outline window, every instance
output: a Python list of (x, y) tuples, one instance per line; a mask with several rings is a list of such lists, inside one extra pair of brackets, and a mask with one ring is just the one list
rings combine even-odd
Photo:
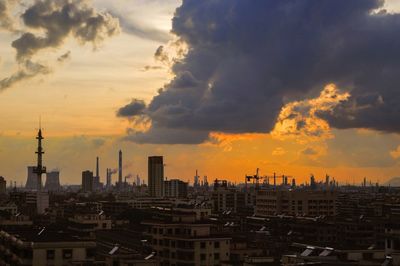
[(220, 247), (220, 243), (218, 242), (214, 242), (214, 248), (219, 248)]
[(86, 254), (87, 258), (91, 258), (95, 257), (96, 253), (96, 249), (94, 248), (87, 248), (86, 250)]
[(214, 253), (214, 258), (215, 260), (219, 260), (220, 256), (219, 255), (221, 254), (217, 253)]
[(72, 258), (73, 250), (71, 249), (63, 249), (62, 253), (63, 255), (63, 259), (70, 259)]
[(202, 261), (206, 260), (206, 254), (200, 254), (201, 261)]
[(55, 250), (47, 250), (47, 260), (54, 260), (55, 256)]
[(205, 242), (201, 242), (200, 245), (202, 249), (206, 248), (206, 243)]
[(105, 229), (107, 228), (107, 223), (102, 223), (102, 228)]

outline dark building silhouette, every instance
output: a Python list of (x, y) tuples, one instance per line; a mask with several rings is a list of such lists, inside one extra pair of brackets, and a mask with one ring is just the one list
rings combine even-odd
[(149, 157), (148, 158), (148, 178), (149, 192), (150, 196), (155, 197), (163, 197), (164, 193), (164, 170), (163, 157), (161, 156), (151, 156)]
[(82, 172), (82, 191), (85, 192), (92, 192), (93, 190), (93, 172), (87, 170)]

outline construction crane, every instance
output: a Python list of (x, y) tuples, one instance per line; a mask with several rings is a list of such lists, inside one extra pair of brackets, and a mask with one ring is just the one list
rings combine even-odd
[[(269, 185), (277, 186), (278, 184), (277, 179), (281, 179), (281, 180), (280, 184), (284, 185), (288, 185), (292, 183), (293, 183), (294, 177), (287, 175), (281, 174), (283, 175), (277, 175), (276, 173), (272, 173), (274, 174), (269, 176), (264, 176), (262, 177), (265, 181), (266, 184)], [(290, 178), (292, 181), (293, 182), (289, 182)]]
[(263, 178), (264, 177), (260, 177), (259, 172), (259, 168), (256, 169), (256, 174), (254, 175), (246, 175), (245, 178), (246, 184), (252, 180), (253, 180), (253, 184), (255, 183), (256, 190), (257, 189), (259, 189), (259, 180)]

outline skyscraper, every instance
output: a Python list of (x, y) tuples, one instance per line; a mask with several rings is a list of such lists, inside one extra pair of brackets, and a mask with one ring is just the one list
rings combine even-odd
[(93, 190), (93, 172), (87, 170), (82, 172), (82, 191), (85, 192), (92, 192)]
[(150, 196), (155, 197), (163, 197), (164, 193), (164, 170), (163, 157), (161, 156), (151, 156), (149, 157), (148, 158), (148, 178), (149, 192)]

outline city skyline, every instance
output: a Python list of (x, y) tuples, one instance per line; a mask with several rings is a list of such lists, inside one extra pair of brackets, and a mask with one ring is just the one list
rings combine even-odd
[[(183, 51), (192, 47), (178, 46), (176, 40), (187, 40), (192, 38), (190, 28), (180, 28), (183, 18), (193, 22), (198, 17), (186, 17), (185, 11), (192, 15), (188, 0), (183, 7), (181, 1), (133, 0), (108, 1), (96, 0), (83, 5), (83, 1), (72, 1), (78, 10), (88, 10), (99, 17), (103, 22), (94, 36), (81, 34), (84, 29), (73, 29), (75, 24), (65, 25), (71, 32), (35, 47), (20, 47), (22, 37), (29, 33), (40, 35), (40, 31), (47, 29), (33, 18), (47, 19), (34, 8), (34, 1), (26, 1), (26, 6), (8, 0), (8, 9), (0, 14), (0, 57), (0, 98), (0, 168), (5, 179), (25, 183), (27, 166), (35, 165), (35, 137), (38, 117), (42, 117), (43, 134), (44, 162), (48, 169), (59, 168), (61, 184), (79, 184), (83, 170), (95, 171), (96, 156), (100, 157), (100, 181), (105, 182), (105, 168), (118, 168), (118, 150), (124, 151), (124, 174), (139, 175), (147, 181), (147, 157), (154, 155), (165, 156), (165, 177), (192, 181), (197, 168), (200, 176), (207, 175), (210, 181), (217, 177), (243, 183), (245, 174), (253, 174), (258, 167), (263, 174), (279, 173), (296, 176), (299, 182), (305, 182), (312, 173), (321, 180), (327, 173), (342, 183), (360, 183), (365, 177), (381, 183), (400, 174), (400, 137), (392, 119), (392, 129), (378, 121), (375, 125), (370, 113), (371, 123), (363, 123), (362, 118), (355, 126), (351, 122), (317, 116), (318, 112), (330, 110), (356, 92), (342, 86), (350, 76), (337, 75), (326, 82), (323, 78), (317, 87), (314, 81), (300, 85), (314, 87), (299, 93), (290, 92), (280, 97), (272, 93), (266, 106), (279, 105), (266, 112), (272, 116), (257, 117), (241, 109), (241, 105), (213, 106), (211, 101), (195, 111), (200, 115), (181, 119), (177, 114), (199, 104), (194, 98), (199, 96), (195, 89), (202, 90), (200, 77), (177, 71), (177, 63), (172, 58), (185, 58)], [(219, 86), (228, 86), (222, 76), (233, 77), (237, 74), (232, 70), (225, 73), (215, 71), (215, 77), (207, 78), (207, 82), (217, 81)], [(168, 95), (158, 93), (161, 88), (184, 103), (186, 108), (169, 108)], [(191, 84), (192, 94), (184, 95), (170, 89), (179, 82)], [(385, 1), (386, 14), (394, 14), (400, 11), (399, 1)], [(362, 100), (368, 101), (368, 94), (378, 104), (389, 99), (380, 97), (380, 91), (371, 89)], [(254, 33), (249, 32), (249, 47), (256, 49)], [(209, 28), (226, 26), (223, 21), (214, 21)], [(24, 18), (25, 10), (30, 10), (31, 20)], [(201, 37), (223, 42), (214, 36), (206, 35)], [(254, 95), (248, 101), (255, 100), (257, 91), (250, 90)], [(238, 97), (245, 98), (249, 95), (238, 92)], [(197, 8), (219, 8), (214, 6), (199, 6)], [(236, 121), (242, 117), (236, 111), (249, 121)], [(385, 54), (379, 54), (381, 60), (386, 60)], [(379, 1), (369, 1), (373, 7)], [(346, 117), (346, 106), (341, 106)], [(261, 62), (253, 62), (252, 68)], [(147, 128), (147, 134), (139, 133)], [(213, 120), (204, 119), (205, 114)], [(203, 18), (212, 21), (215, 17)], [(380, 122), (382, 117), (373, 117)], [(163, 123), (165, 128), (156, 128)], [(179, 13), (174, 10), (181, 6)], [(293, 129), (303, 129), (293, 133)]]

